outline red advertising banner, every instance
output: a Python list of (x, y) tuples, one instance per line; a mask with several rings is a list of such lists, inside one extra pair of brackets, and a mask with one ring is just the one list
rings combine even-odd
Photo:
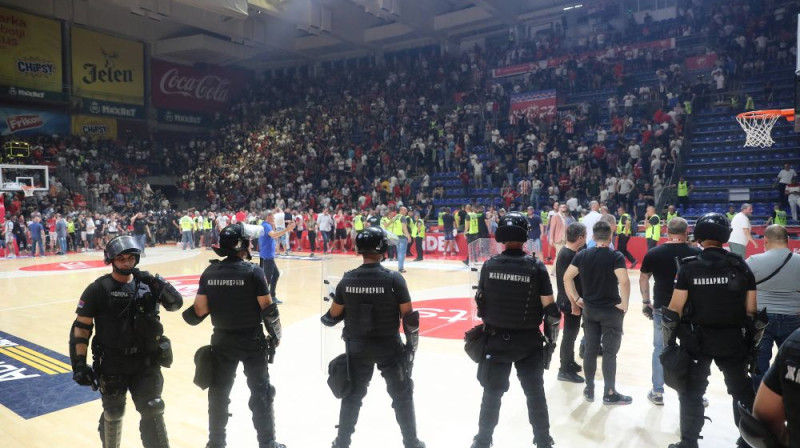
[(718, 59), (717, 53), (710, 53), (704, 55), (686, 58), (685, 63), (687, 71), (692, 71), (709, 69), (713, 67)]
[(511, 106), (509, 119), (512, 124), (523, 118), (527, 119), (529, 123), (541, 119), (551, 120), (555, 117), (557, 110), (557, 99), (556, 90), (546, 90), (514, 94), (511, 98)]
[(251, 77), (250, 72), (215, 66), (199, 68), (175, 64), (153, 59), (151, 64), (152, 70), (151, 78), (153, 105), (160, 108), (209, 112), (222, 110), (232, 101), (237, 98), (250, 81)]
[[(496, 68), (492, 70), (493, 77), (496, 78), (519, 75), (535, 71), (536, 67), (543, 69), (556, 67), (570, 59), (583, 60), (607, 54), (608, 50), (599, 50), (575, 55), (569, 55), (536, 62), (531, 62), (512, 66)], [(668, 49), (675, 48), (675, 38), (671, 38), (656, 41), (637, 43), (615, 47), (615, 50), (617, 54), (630, 50), (661, 49)]]

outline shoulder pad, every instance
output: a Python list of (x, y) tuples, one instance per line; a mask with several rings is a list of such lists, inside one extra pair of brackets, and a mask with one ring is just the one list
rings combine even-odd
[(212, 265), (219, 263), (221, 261), (218, 259), (213, 259), (208, 261)]
[(737, 266), (741, 265), (744, 261), (742, 257), (739, 255), (731, 252), (727, 252), (726, 254), (726, 258), (733, 264)]
[(697, 255), (694, 256), (686, 257), (685, 257), (680, 260), (680, 265), (687, 264), (694, 262), (699, 261), (699, 259)]

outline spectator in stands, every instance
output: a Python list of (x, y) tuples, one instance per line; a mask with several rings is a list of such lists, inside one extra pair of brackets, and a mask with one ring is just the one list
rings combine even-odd
[(789, 163), (785, 163), (783, 168), (778, 174), (776, 180), (779, 193), (779, 197), (782, 204), (786, 209), (790, 207), (788, 195), (785, 193), (787, 185), (789, 185), (797, 175), (796, 171), (793, 169)]
[(736, 254), (744, 258), (746, 253), (747, 247), (751, 242), (756, 249), (758, 246), (751, 233), (751, 226), (749, 217), (752, 215), (753, 209), (752, 205), (746, 203), (742, 205), (740, 212), (736, 214), (731, 222), (731, 234), (728, 242), (730, 247), (731, 252)]

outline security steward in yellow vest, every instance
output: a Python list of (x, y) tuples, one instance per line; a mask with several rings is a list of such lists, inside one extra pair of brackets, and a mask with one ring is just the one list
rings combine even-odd
[(423, 257), (425, 234), (425, 225), (424, 220), (421, 219), (419, 212), (414, 212), (414, 220), (411, 226), (411, 236), (415, 243), (415, 249), (417, 256), (413, 261), (422, 261)]
[[(394, 233), (393, 228), (393, 220), (397, 215), (395, 210), (389, 210), (386, 215), (382, 216), (380, 220), (380, 227), (387, 231)], [(387, 250), (387, 257), (390, 261), (395, 259), (396, 251), (396, 246), (390, 245)], [(389, 216), (391, 213), (392, 217)]]
[(645, 235), (648, 251), (657, 246), (661, 236), (661, 219), (655, 212), (655, 208), (652, 206), (648, 206), (645, 218), (646, 228)]
[(690, 206), (689, 205), (689, 196), (690, 192), (693, 187), (687, 182), (683, 176), (681, 176), (677, 184), (677, 205), (679, 206), (682, 213), (685, 213), (686, 207)]
[[(522, 249), (528, 237), (529, 223), (525, 215), (512, 211), (501, 218), (495, 236), (496, 241), (505, 245), (505, 251), (487, 261), (482, 267), (476, 297), (478, 316), (483, 319), (485, 339), (482, 351), (475, 359), (480, 359), (477, 376), (483, 390), (478, 433), (473, 440), (472, 448), (489, 448), (492, 444), (494, 430), (498, 422), (502, 396), (510, 388), (509, 377), (513, 364), (527, 399), (528, 418), (533, 427), (534, 443), (538, 448), (550, 448), (554, 443), (550, 433), (549, 417), (543, 381), (544, 370), (548, 368), (558, 335), (561, 313), (554, 300), (552, 287), (546, 267), (540, 260), (526, 254)], [(544, 323), (544, 336), (539, 329)]]
[(357, 215), (353, 218), (353, 226), (356, 233), (360, 233), (364, 228), (364, 223), (365, 219), (363, 215), (363, 212), (359, 211)]
[(469, 265), (470, 242), (471, 243), (475, 241), (479, 238), (479, 227), (478, 222), (480, 214), (474, 212), (471, 204), (466, 206), (467, 217), (468, 217), (465, 223), (465, 231), (467, 246), (467, 258), (463, 260), (464, 264)]
[(773, 224), (780, 225), (785, 227), (788, 223), (787, 212), (781, 209), (781, 203), (776, 203), (772, 215), (767, 221), (767, 225)]
[[(703, 396), (707, 389), (711, 362), (715, 363), (722, 372), (727, 389), (733, 398), (734, 421), (738, 428), (740, 417), (736, 404), (741, 403), (748, 409), (752, 408), (755, 393), (748, 371), (752, 372), (757, 362), (757, 349), (767, 323), (766, 309), (756, 313), (756, 284), (754, 275), (742, 258), (723, 249), (722, 245), (728, 241), (731, 230), (724, 214), (708, 213), (698, 219), (694, 229), (695, 238), (704, 249), (700, 255), (684, 259), (677, 273), (675, 288), (668, 308), (664, 307), (662, 324), (664, 348), (661, 357), (666, 384), (678, 391), (680, 406), (680, 422), (681, 442), (670, 444), (669, 448), (697, 448), (704, 421)], [(737, 446), (749, 446), (740, 439)], [(680, 347), (676, 346), (676, 336), (680, 341)]]
[(668, 224), (673, 218), (680, 217), (680, 214), (676, 211), (674, 206), (670, 205), (667, 212), (665, 216), (665, 222)]
[(205, 216), (203, 219), (202, 226), (204, 244), (207, 250), (211, 248), (211, 238), (213, 225), (212, 221), (209, 216)]
[(631, 269), (635, 268), (637, 261), (627, 249), (627, 245), (630, 239), (631, 233), (632, 218), (626, 211), (624, 206), (620, 205), (618, 208), (619, 219), (617, 223), (616, 233), (617, 237), (617, 249), (631, 264)]
[[(342, 369), (349, 378), (351, 388), (343, 393), (339, 417), (337, 436), (331, 448), (349, 448), (361, 407), (376, 365), (385, 380), (397, 421), (400, 427), (404, 448), (425, 448), (425, 444), (418, 439), (413, 398), (413, 382), (411, 378), (414, 355), (418, 346), (419, 313), (413, 310), (409, 293), (403, 276), (385, 268), (380, 264), (389, 245), (386, 235), (380, 228), (369, 227), (356, 236), (356, 249), (363, 259), (363, 264), (354, 270), (346, 272), (337, 286), (331, 307), (321, 320), (325, 326), (334, 326), (344, 319), (343, 338), (346, 342), (347, 369)], [(402, 342), (397, 330), (401, 322), (406, 338), (406, 345)], [(374, 446), (381, 445), (375, 441)]]

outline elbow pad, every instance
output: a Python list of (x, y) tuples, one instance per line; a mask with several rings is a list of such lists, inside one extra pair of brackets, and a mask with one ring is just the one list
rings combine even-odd
[(271, 338), (276, 340), (280, 340), (282, 336), (282, 327), (277, 304), (274, 302), (261, 311), (261, 316), (267, 331)]
[(195, 309), (193, 304), (182, 312), (182, 316), (185, 322), (193, 326), (198, 325), (209, 315), (207, 314), (201, 317), (196, 315)]
[(412, 352), (416, 352), (418, 346), (419, 336), (419, 322), (420, 318), (419, 311), (413, 311), (403, 316), (402, 321), (403, 330), (406, 337), (406, 344)]
[[(89, 339), (91, 336), (93, 329), (93, 325), (81, 322), (76, 319), (73, 323), (70, 329), (69, 340), (69, 353), (71, 364), (74, 371), (77, 367), (86, 366), (87, 355), (78, 355), (76, 347), (80, 344), (87, 344), (87, 353), (88, 351)], [(79, 337), (75, 336), (75, 329), (77, 328), (89, 331), (89, 337)]]
[(332, 317), (329, 309), (320, 319), (322, 324), (328, 327), (333, 327), (335, 326), (344, 319), (344, 313), (337, 317)]
[(552, 303), (543, 308), (543, 322), (545, 325), (545, 336), (548, 340), (548, 343), (555, 343), (558, 339), (560, 324), (562, 315), (558, 307), (555, 303)]

